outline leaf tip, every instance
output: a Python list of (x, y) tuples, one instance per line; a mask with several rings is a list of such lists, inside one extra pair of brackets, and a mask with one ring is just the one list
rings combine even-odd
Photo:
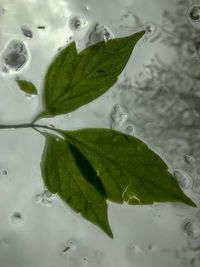
[(143, 31), (136, 32), (130, 36), (133, 38), (139, 40), (140, 39), (145, 35), (146, 31), (145, 30), (141, 30)]
[(196, 203), (189, 198), (187, 197), (186, 201), (184, 201), (184, 203), (194, 208), (197, 208), (198, 207)]
[(108, 236), (109, 237), (112, 239), (114, 239), (114, 236), (110, 227), (107, 229), (105, 229), (105, 232)]

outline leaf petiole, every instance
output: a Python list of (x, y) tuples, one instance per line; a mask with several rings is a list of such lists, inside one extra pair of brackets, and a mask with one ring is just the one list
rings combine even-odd
[(31, 128), (35, 130), (35, 128), (40, 128), (53, 131), (59, 133), (61, 133), (61, 130), (56, 128), (45, 125), (41, 125), (32, 123), (26, 123), (24, 124), (20, 124), (4, 125), (0, 125), (0, 130), (3, 129), (20, 129)]

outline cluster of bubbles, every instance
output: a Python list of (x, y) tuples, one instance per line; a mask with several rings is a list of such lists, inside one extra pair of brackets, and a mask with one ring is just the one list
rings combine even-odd
[(35, 199), (34, 197), (36, 203), (42, 204), (42, 205), (50, 207), (52, 203), (54, 195), (53, 197), (53, 194), (46, 189), (45, 189), (40, 193), (35, 195)]

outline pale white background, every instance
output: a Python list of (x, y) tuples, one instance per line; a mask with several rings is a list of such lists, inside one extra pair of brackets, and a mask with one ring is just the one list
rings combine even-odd
[[(200, 84), (198, 78), (199, 61), (198, 52), (198, 35), (194, 29), (200, 29), (199, 23), (190, 20), (188, 10), (199, 1), (151, 0), (93, 0), (89, 1), (81, 0), (45, 0), (0, 0), (0, 124), (29, 122), (41, 109), (41, 95), (43, 78), (47, 67), (60, 48), (75, 40), (79, 51), (92, 41), (97, 41), (106, 36), (106, 32), (115, 37), (128, 35), (140, 29), (151, 29), (136, 47), (124, 72), (120, 75), (118, 83), (102, 97), (70, 114), (51, 120), (44, 120), (40, 123), (53, 123), (61, 128), (72, 129), (91, 127), (111, 127), (140, 137), (165, 159), (171, 171), (174, 172), (183, 189), (198, 204), (200, 191), (199, 180), (199, 127), (198, 90)], [(109, 204), (109, 217), (115, 240), (110, 239), (96, 227), (78, 216), (58, 198), (50, 195), (44, 189), (40, 171), (40, 160), (44, 144), (44, 138), (30, 129), (0, 130), (0, 267), (76, 267), (83, 266), (98, 267), (198, 267), (200, 262), (200, 212), (196, 209), (181, 205), (169, 204), (157, 204), (145, 207)], [(24, 43), (28, 61), (18, 70), (5, 65), (5, 55), (9, 54), (8, 44), (14, 39)], [(15, 80), (18, 77), (32, 81), (38, 88), (39, 96), (31, 97), (18, 90)], [(32, 38), (24, 36), (21, 29), (23, 25), (32, 31)], [(74, 25), (77, 16), (82, 24), (77, 29)], [(95, 34), (94, 28), (98, 22), (99, 28)], [(38, 29), (38, 26), (45, 26), (45, 29)], [(156, 53), (160, 59), (156, 60)]]

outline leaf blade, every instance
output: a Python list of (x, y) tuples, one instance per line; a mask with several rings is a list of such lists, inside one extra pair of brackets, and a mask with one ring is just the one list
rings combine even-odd
[(90, 162), (94, 169), (98, 170), (98, 174), (101, 179), (107, 194), (109, 200), (121, 203), (126, 202), (130, 204), (152, 204), (155, 202), (181, 202), (191, 206), (196, 206), (194, 202), (184, 194), (178, 185), (174, 177), (169, 173), (168, 168), (164, 161), (154, 152), (148, 148), (148, 146), (138, 139), (131, 136), (128, 136), (119, 132), (107, 129), (83, 129), (76, 131), (70, 131), (64, 132), (67, 140), (77, 147)]
[(34, 84), (25, 80), (21, 80), (17, 79), (16, 81), (19, 87), (23, 92), (34, 95), (38, 95), (38, 93), (36, 88)]
[[(127, 37), (113, 39), (106, 42), (100, 42), (87, 48), (78, 54), (75, 48), (75, 43), (73, 43), (63, 50), (56, 58), (50, 66), (45, 77), (43, 96), (43, 102), (45, 109), (39, 116), (38, 118), (53, 116), (71, 112), (83, 105), (88, 103), (106, 92), (117, 80), (118, 75), (121, 73), (128, 61), (134, 47), (139, 40), (145, 33), (142, 31)], [(119, 52), (121, 53), (119, 57)]]
[(113, 234), (109, 225), (107, 214), (107, 205), (105, 197), (90, 183), (85, 179), (80, 170), (77, 166), (76, 161), (74, 157), (74, 153), (71, 153), (72, 145), (68, 144), (65, 140), (56, 141), (55, 137), (49, 136), (46, 135), (46, 143), (41, 162), (41, 169), (43, 180), (49, 191), (53, 193), (57, 193), (62, 200), (67, 204), (75, 211), (81, 214), (84, 218), (100, 227), (109, 237), (113, 238)]

